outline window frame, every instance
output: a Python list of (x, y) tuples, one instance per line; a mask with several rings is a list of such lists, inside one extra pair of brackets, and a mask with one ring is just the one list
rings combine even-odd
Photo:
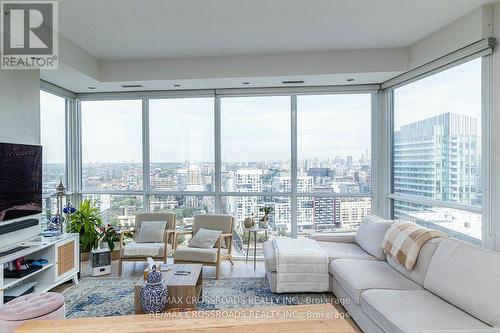
[[(317, 87), (290, 88), (234, 89), (187, 91), (163, 91), (111, 93), (92, 93), (76, 94), (74, 114), (73, 118), (74, 126), (69, 126), (70, 136), (76, 144), (71, 151), (69, 158), (76, 162), (71, 173), (72, 180), (76, 185), (74, 192), (74, 201), (79, 202), (83, 194), (138, 195), (143, 195), (143, 208), (146, 212), (150, 210), (150, 198), (155, 195), (174, 196), (201, 196), (214, 197), (215, 203), (215, 213), (222, 213), (224, 209), (221, 204), (223, 197), (240, 196), (273, 197), (288, 197), (291, 201), (291, 238), (297, 238), (297, 197), (310, 197), (311, 193), (297, 193), (296, 185), (297, 179), (297, 96), (308, 95), (353, 94), (370, 94), (372, 119), (374, 112), (374, 101), (377, 100), (378, 85), (351, 85), (347, 86)], [(225, 97), (257, 97), (260, 96), (286, 96), (290, 98), (291, 149), (290, 154), (292, 188), (290, 192), (223, 192), (221, 186), (221, 168), (222, 164), (221, 153), (221, 99)], [(191, 191), (159, 191), (151, 189), (149, 176), (150, 168), (150, 152), (149, 101), (153, 99), (188, 98), (201, 98), (204, 97), (214, 97), (214, 139), (215, 187), (213, 192), (203, 191), (199, 192)], [(81, 101), (113, 100), (136, 100), (142, 98), (142, 141), (143, 187), (142, 191), (108, 191), (82, 190), (81, 125)], [(335, 193), (320, 195), (327, 197), (363, 197), (370, 198), (373, 206), (373, 188), (371, 193), (363, 194), (345, 194)], [(371, 130), (373, 150), (373, 139), (379, 132)], [(372, 162), (371, 169), (373, 174), (374, 153), (372, 150)]]
[[(418, 67), (411, 76), (411, 71), (401, 80), (394, 79), (391, 85), (381, 91), (385, 96), (386, 107), (388, 118), (387, 128), (389, 132), (389, 139), (386, 143), (389, 148), (388, 153), (390, 161), (387, 174), (389, 185), (389, 191), (386, 197), (389, 201), (390, 218), (395, 219), (394, 208), (396, 200), (419, 205), (423, 205), (454, 209), (481, 214), (482, 226), (482, 238), (476, 242), (475, 238), (463, 234), (465, 240), (484, 247), (493, 248), (492, 240), (493, 236), (492, 221), (492, 205), (491, 194), (493, 190), (489, 183), (493, 173), (491, 169), (492, 157), (490, 152), (492, 131), (491, 122), (491, 96), (492, 56), (490, 50), (472, 54), (456, 59), (454, 53), (450, 54), (452, 61), (439, 61), (429, 64), (429, 70), (422, 72)], [(395, 116), (394, 93), (396, 89), (426, 78), (471, 61), (481, 58), (481, 151), (482, 201), (481, 206), (473, 206), (427, 198), (415, 195), (395, 193), (394, 188), (394, 122)], [(387, 84), (391, 83), (390, 79)]]

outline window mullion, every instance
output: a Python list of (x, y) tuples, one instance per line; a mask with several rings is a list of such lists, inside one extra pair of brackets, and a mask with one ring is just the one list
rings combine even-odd
[(150, 189), (150, 142), (149, 119), (149, 99), (142, 99), (142, 151), (143, 173), (143, 210), (149, 213), (150, 207), (150, 195), (149, 197)]
[(298, 211), (297, 202), (297, 95), (292, 95), (291, 98), (291, 191), (292, 195), (291, 200), (291, 238), (297, 238), (297, 209)]
[(222, 213), (222, 199), (221, 192), (222, 188), (221, 163), (221, 102), (220, 97), (215, 97), (214, 102), (214, 141), (215, 147), (214, 151), (215, 153), (214, 160), (215, 164), (214, 168), (215, 174), (215, 209), (216, 213)]

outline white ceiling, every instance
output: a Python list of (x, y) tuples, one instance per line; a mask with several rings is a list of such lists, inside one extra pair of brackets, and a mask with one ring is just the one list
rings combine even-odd
[(244, 0), (60, 0), (60, 32), (100, 60), (135, 59), (148, 59), (273, 53), (308, 51), (405, 47), (419, 40), (483, 4), (493, 2), (488, 0)]

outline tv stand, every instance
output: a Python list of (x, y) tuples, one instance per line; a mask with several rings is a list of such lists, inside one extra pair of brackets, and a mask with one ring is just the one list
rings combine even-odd
[[(0, 248), (0, 264), (0, 305), (3, 304), (4, 296), (4, 292), (13, 287), (23, 283), (29, 283), (36, 282), (35, 288), (35, 292), (40, 292), (47, 291), (69, 280), (73, 280), (75, 284), (79, 282), (77, 276), (80, 267), (79, 256), (79, 235), (74, 233), (66, 233), (61, 235), (52, 237), (46, 237), (38, 236), (12, 246), (5, 248)], [(42, 268), (19, 278), (6, 278), (4, 275), (3, 265), (22, 257), (29, 259), (46, 259), (49, 261)]]

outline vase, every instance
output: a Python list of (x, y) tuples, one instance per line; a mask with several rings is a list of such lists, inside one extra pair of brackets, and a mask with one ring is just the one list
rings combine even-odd
[(161, 313), (164, 309), (167, 303), (168, 290), (166, 285), (163, 280), (161, 272), (157, 270), (156, 266), (154, 265), (151, 270), (148, 274), (145, 284), (142, 288), (140, 293), (140, 297), (142, 308), (144, 313), (148, 313), (152, 314), (157, 313)]
[(253, 218), (247, 217), (246, 219), (245, 217), (244, 223), (244, 227), (247, 228), (252, 228), (254, 226), (254, 222)]

